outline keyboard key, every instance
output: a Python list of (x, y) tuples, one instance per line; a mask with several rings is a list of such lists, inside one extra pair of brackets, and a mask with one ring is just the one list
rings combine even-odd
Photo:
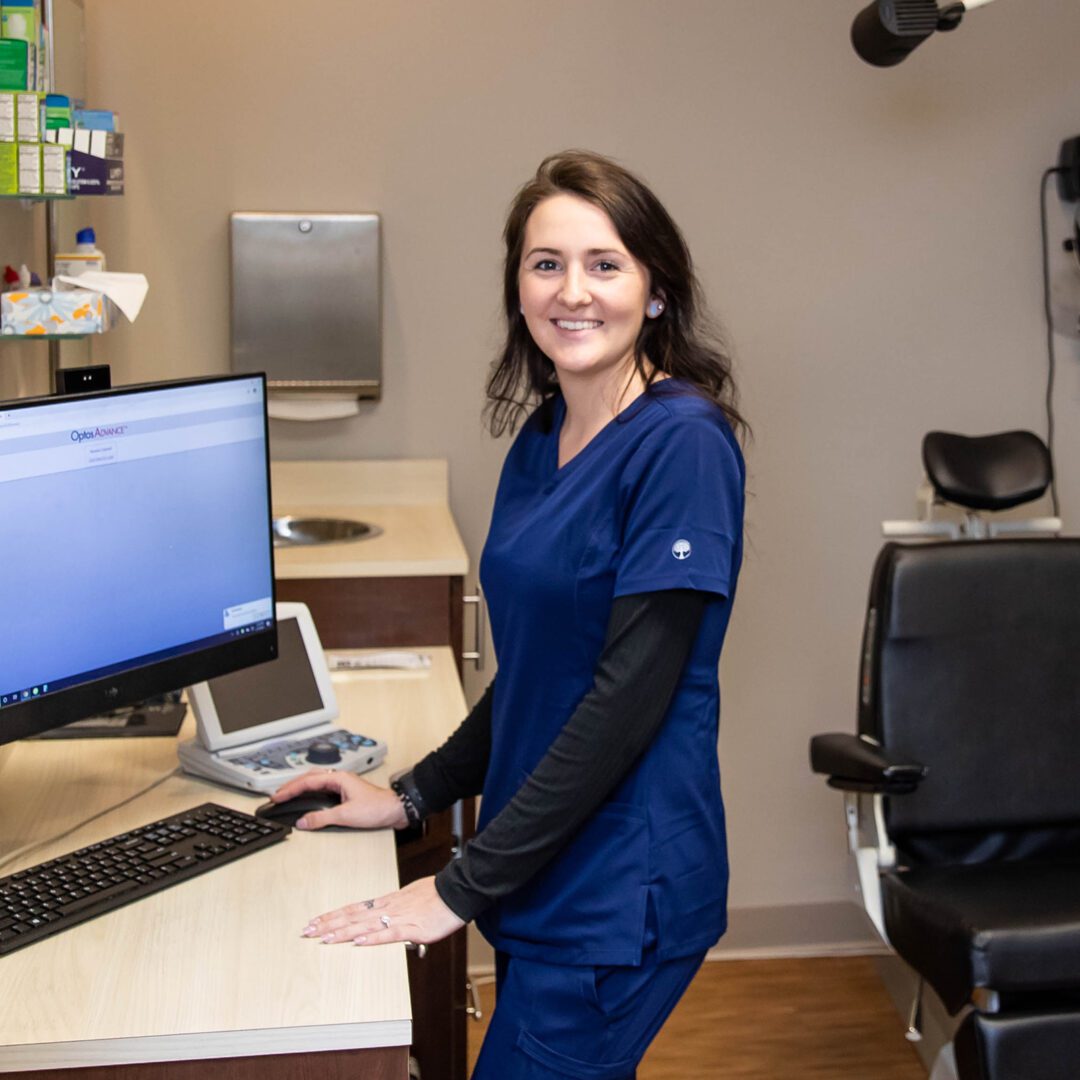
[(103, 889), (79, 900), (64, 906), (60, 910), (62, 915), (74, 915), (91, 907), (96, 904), (118, 897), (137, 887), (135, 882), (122, 882), (113, 885), (109, 888)]

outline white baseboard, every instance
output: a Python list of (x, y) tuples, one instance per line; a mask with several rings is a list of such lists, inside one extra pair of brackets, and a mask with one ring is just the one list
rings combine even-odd
[(778, 959), (804, 959), (826, 957), (872, 956), (886, 956), (890, 954), (889, 948), (882, 943), (835, 942), (807, 945), (783, 945), (763, 946), (755, 948), (724, 948), (718, 945), (707, 954), (706, 961), (761, 960)]
[[(852, 902), (840, 902), (729, 909), (729, 931), (707, 955), (708, 961), (827, 957), (864, 955), (885, 956), (891, 952), (881, 941), (862, 908)], [(491, 979), (494, 972), (494, 955), (490, 945), (470, 926), (468, 973), (478, 980)]]

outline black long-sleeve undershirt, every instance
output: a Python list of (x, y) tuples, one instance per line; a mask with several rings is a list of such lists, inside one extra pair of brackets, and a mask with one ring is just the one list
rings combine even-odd
[[(631, 769), (660, 728), (698, 632), (708, 595), (694, 590), (666, 590), (615, 599), (593, 684), (535, 769), (511, 800), (434, 880), (442, 900), (463, 920), (470, 921), (495, 901), (522, 886), (552, 860)], [(427, 813), (444, 809), (460, 798), (480, 794), (491, 751), (491, 707), (497, 676), (469, 715), (444, 745), (423, 759), (402, 781)]]

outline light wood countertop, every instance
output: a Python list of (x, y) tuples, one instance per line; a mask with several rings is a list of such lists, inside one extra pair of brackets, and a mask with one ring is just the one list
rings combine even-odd
[[(411, 1018), (403, 946), (326, 946), (299, 936), (310, 916), (397, 887), (395, 847), (390, 831), (293, 833), (285, 841), (0, 959), (0, 1071), (409, 1045)], [(177, 766), (175, 739), (21, 741), (7, 758), (0, 780), (0, 861), (23, 852), (0, 870), (1, 876), (209, 800), (251, 812), (264, 799), (171, 771)], [(369, 778), (386, 784), (390, 772), (416, 759), (443, 740), (465, 714), (465, 703), (449, 648), (424, 648), (434, 659), (430, 671), (361, 671), (334, 675), (343, 726), (387, 740), (389, 757)], [(194, 733), (190, 714), (180, 737)], [(138, 794), (164, 776), (164, 782), (144, 794)]]
[(354, 519), (378, 526), (383, 532), (372, 539), (312, 546), (280, 547), (275, 549), (275, 575), (280, 579), (349, 577), (462, 576), (468, 572), (468, 556), (449, 509), (447, 463), (443, 461), (314, 461), (272, 463), (272, 484), (275, 516), (292, 515)]

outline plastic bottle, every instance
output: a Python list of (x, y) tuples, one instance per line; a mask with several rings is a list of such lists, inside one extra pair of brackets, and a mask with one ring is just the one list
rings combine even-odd
[(106, 257), (96, 246), (96, 236), (93, 228), (87, 227), (77, 231), (75, 251), (68, 253), (58, 253), (55, 258), (55, 275), (78, 276), (88, 271), (104, 272), (106, 268)]
[(88, 264), (95, 259), (99, 261), (100, 265), (87, 265), (86, 268), (104, 272), (106, 262), (104, 253), (97, 249), (95, 230), (91, 227), (85, 227), (76, 233), (76, 253), (86, 256)]

